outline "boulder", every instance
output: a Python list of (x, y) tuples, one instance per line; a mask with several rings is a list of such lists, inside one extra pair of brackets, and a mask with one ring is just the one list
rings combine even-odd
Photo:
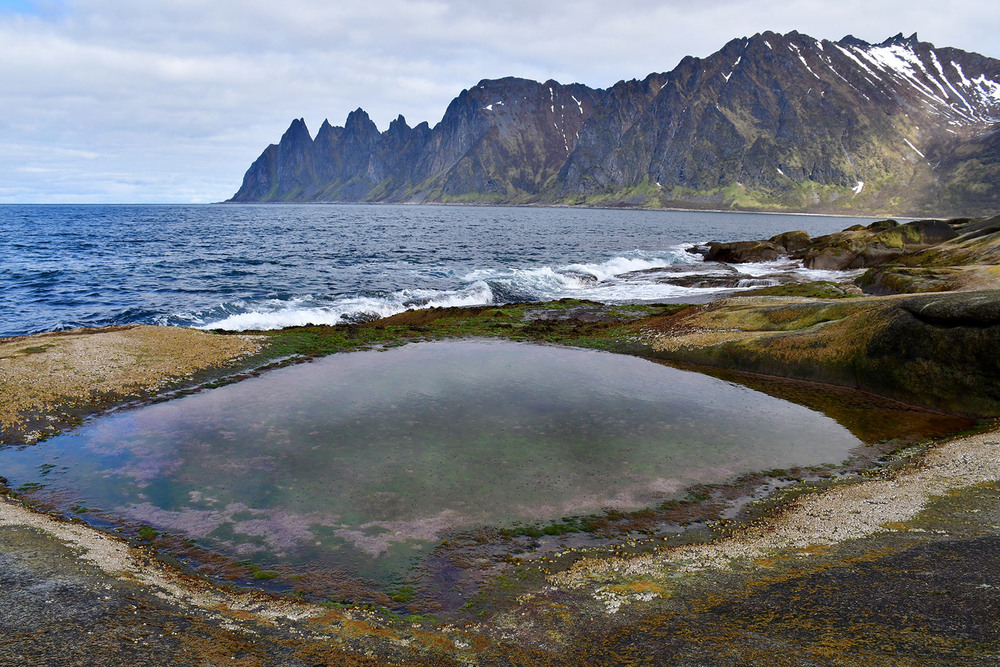
[(776, 260), (786, 252), (784, 248), (770, 241), (743, 241), (727, 243), (710, 242), (704, 258), (709, 261), (732, 263), (763, 262)]
[(899, 222), (891, 219), (876, 221), (865, 227), (858, 225), (847, 229), (861, 231), (866, 230), (873, 233), (878, 233), (901, 226)]
[(769, 242), (784, 248), (787, 254), (792, 255), (798, 251), (808, 248), (811, 244), (812, 240), (807, 232), (800, 230), (783, 233), (770, 238)]
[(845, 270), (851, 267), (858, 256), (857, 254), (847, 249), (834, 246), (810, 249), (802, 258), (803, 266), (810, 269), (825, 270)]

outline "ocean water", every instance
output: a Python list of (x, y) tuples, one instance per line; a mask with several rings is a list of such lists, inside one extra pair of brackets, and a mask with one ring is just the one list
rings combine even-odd
[(779, 280), (830, 278), (829, 272), (810, 272), (784, 262), (733, 267), (706, 263), (689, 251), (694, 244), (768, 237), (786, 230), (803, 229), (816, 236), (872, 219), (698, 212), (476, 207), (335, 205), (86, 205), (0, 205), (0, 336), (125, 323), (148, 323), (238, 330), (275, 328), (310, 323), (338, 323), (431, 306), (470, 305), (577, 297), (612, 303), (678, 300), (704, 300), (720, 292), (769, 284)]

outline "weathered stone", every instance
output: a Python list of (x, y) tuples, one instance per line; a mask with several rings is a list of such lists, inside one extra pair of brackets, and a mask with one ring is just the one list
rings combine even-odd
[(843, 270), (849, 268), (858, 255), (843, 248), (835, 247), (827, 247), (817, 250), (810, 250), (803, 258), (803, 265), (807, 268), (821, 270)]
[(950, 272), (931, 269), (894, 266), (871, 268), (856, 280), (856, 284), (861, 288), (864, 293), (872, 295), (884, 295), (909, 294), (944, 291), (953, 288), (952, 281), (954, 276)]
[(874, 222), (866, 227), (856, 225), (848, 228), (848, 230), (864, 231), (865, 230), (875, 233), (877, 233), (891, 229), (899, 226), (900, 223), (891, 219), (887, 219)]
[(808, 247), (812, 242), (812, 240), (807, 232), (799, 230), (782, 233), (770, 238), (769, 242), (773, 243), (785, 249), (786, 253), (791, 254)]
[(705, 256), (706, 260), (713, 261), (731, 263), (764, 262), (777, 260), (784, 252), (784, 248), (769, 241), (742, 241), (727, 243), (712, 242), (708, 244), (708, 250)]
[(903, 302), (902, 307), (923, 322), (945, 327), (992, 327), (1000, 325), (1000, 289), (982, 292), (930, 295), (911, 298)]

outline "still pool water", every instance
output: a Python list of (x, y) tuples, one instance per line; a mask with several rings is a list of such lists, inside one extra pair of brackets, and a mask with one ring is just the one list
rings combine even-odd
[(819, 413), (728, 382), (634, 358), (600, 352), (511, 342), (460, 341), (412, 344), (390, 350), (340, 354), (176, 400), (103, 417), (74, 432), (28, 448), (0, 450), (0, 468), (13, 486), (37, 484), (65, 510), (83, 507), (195, 540), (197, 544), (233, 558), (312, 569), (333, 568), (377, 581), (399, 576), (448, 533), (468, 528), (550, 520), (614, 508), (641, 508), (676, 497), (690, 484), (721, 482), (748, 471), (842, 462), (860, 442), (843, 427)]

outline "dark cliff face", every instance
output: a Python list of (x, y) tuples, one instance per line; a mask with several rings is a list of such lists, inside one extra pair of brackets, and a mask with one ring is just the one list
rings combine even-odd
[(633, 110), (637, 94), (624, 90), (629, 84), (616, 85), (564, 170), (560, 193), (585, 200), (598, 187), (611, 194), (646, 183), (650, 198), (661, 203), (745, 204), (806, 209), (815, 204), (873, 210), (932, 206), (936, 195), (964, 160), (946, 148), (933, 164), (926, 152), (943, 141), (949, 146), (982, 145), (982, 135), (1000, 111), (999, 62), (976, 55), (932, 46), (900, 35), (875, 46), (850, 37), (840, 42), (819, 41), (794, 32), (786, 35), (767, 33), (733, 41), (705, 60), (687, 58), (666, 76), (661, 88), (637, 116)]
[(438, 125), (410, 128), (401, 116), (382, 134), (361, 109), (351, 113), (342, 129), (325, 123), (313, 141), (301, 120), (294, 121), (277, 146), (270, 146), (250, 168), (232, 201), (449, 201), (508, 203), (567, 203), (654, 206), (698, 206), (800, 210), (972, 213), (995, 208), (1000, 174), (997, 120), (1000, 116), (1000, 61), (898, 35), (876, 45), (849, 36), (837, 42), (822, 41), (794, 32), (782, 35), (769, 32), (733, 40), (707, 59), (685, 58), (671, 71), (617, 84), (606, 90), (511, 78), (482, 81), (453, 100)]

